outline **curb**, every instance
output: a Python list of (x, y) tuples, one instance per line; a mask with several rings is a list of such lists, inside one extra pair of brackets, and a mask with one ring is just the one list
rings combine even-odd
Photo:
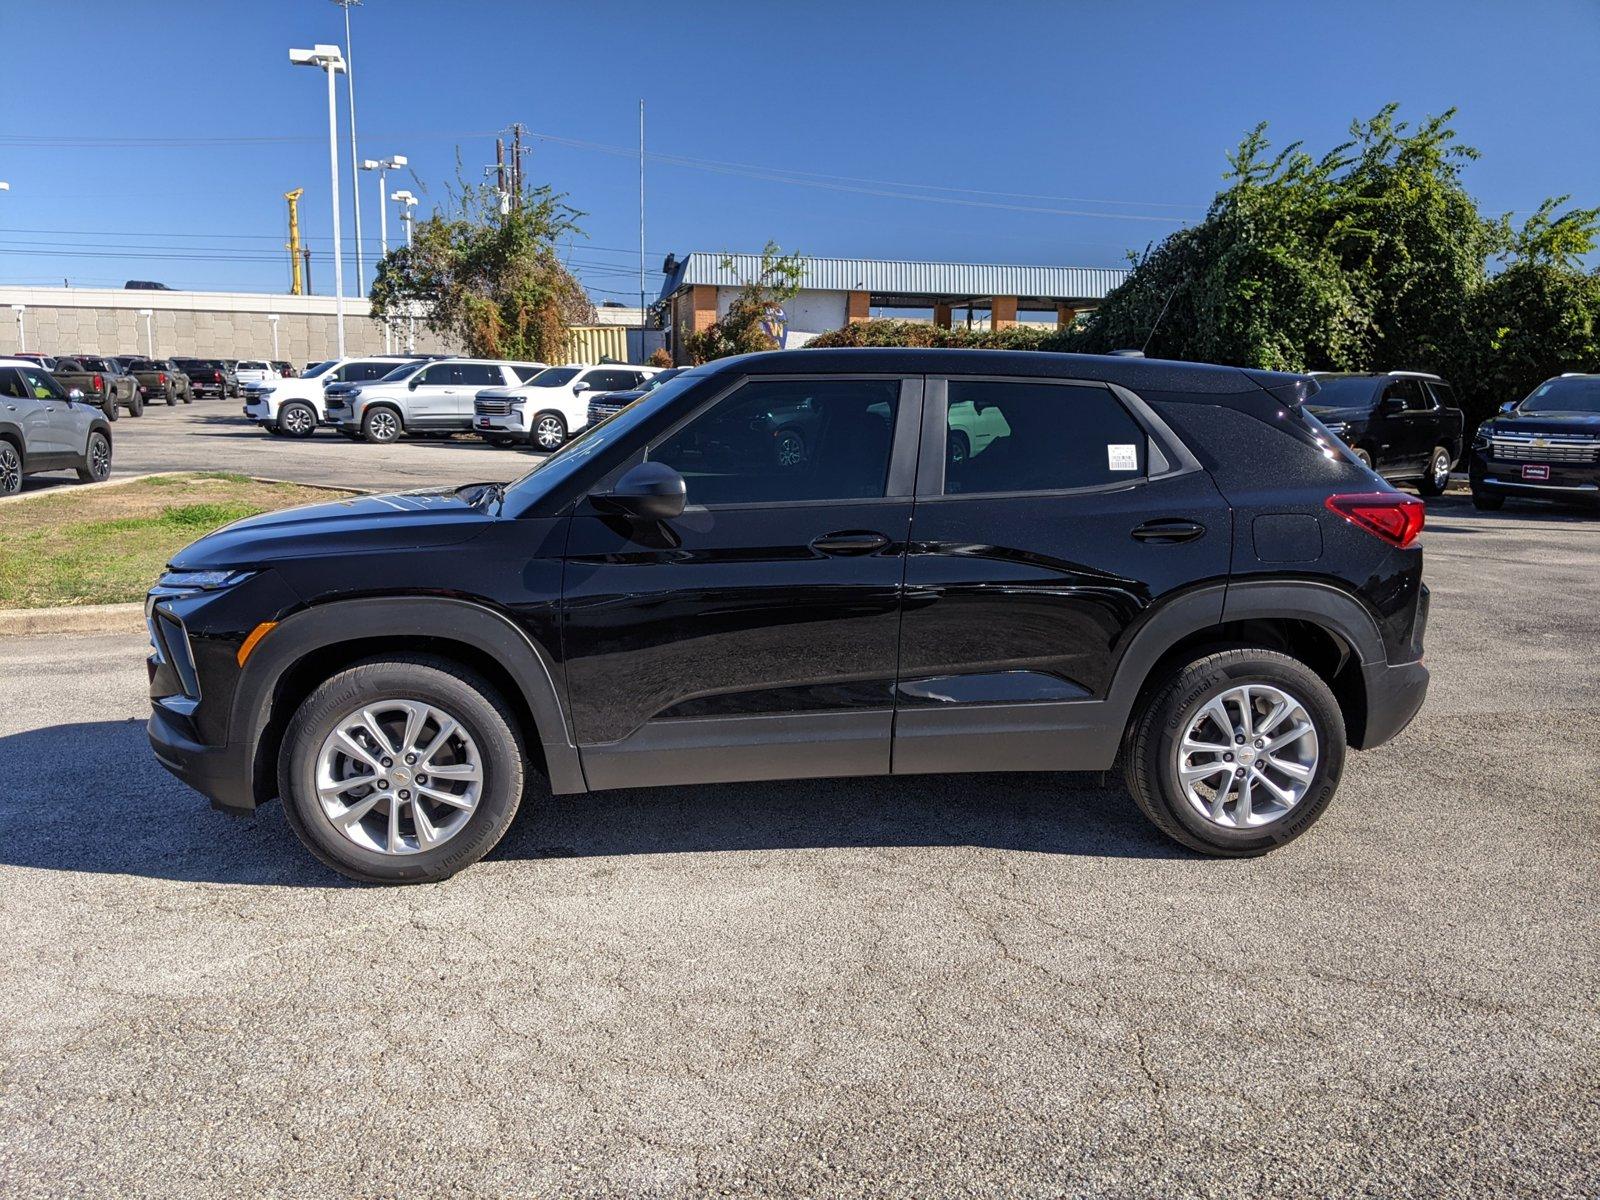
[(98, 483), (76, 483), (67, 488), (60, 486), (52, 487), (0, 497), (0, 504), (24, 502), (53, 495), (59, 495), (69, 491), (73, 494), (80, 494), (89, 491), (112, 488), (134, 483), (148, 479), (190, 473), (186, 471), (160, 471), (126, 476), (108, 480)]
[(0, 636), (59, 634), (132, 633), (144, 630), (143, 603), (74, 606), (28, 609), (0, 609)]

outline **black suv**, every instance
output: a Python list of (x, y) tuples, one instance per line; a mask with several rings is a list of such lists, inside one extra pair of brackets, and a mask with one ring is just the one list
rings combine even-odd
[(1600, 502), (1600, 374), (1567, 374), (1544, 382), (1522, 401), (1503, 404), (1500, 415), (1482, 424), (1475, 433), (1469, 463), (1469, 475), (1475, 507), (1490, 510), (1500, 509), (1508, 496), (1593, 503)]
[[(1221, 855), (1259, 854), (1302, 833), (1330, 803), (1349, 746), (1371, 748), (1398, 734), (1424, 701), (1421, 502), (1374, 480), (1303, 406), (1318, 385), (1304, 376), (1128, 358), (959, 350), (840, 349), (779, 352), (729, 359), (686, 372), (576, 438), (515, 482), (354, 499), (254, 517), (209, 535), (179, 554), (146, 603), (152, 635), (150, 740), (161, 762), (224, 808), (240, 812), (279, 795), (295, 830), (321, 861), (359, 880), (438, 880), (481, 858), (508, 829), (532, 768), (558, 793), (647, 785), (976, 771), (1104, 771), (1120, 760), (1133, 797), (1162, 831), (1190, 848)], [(806, 454), (783, 457), (774, 413), (808, 413)]]
[(1454, 402), (1453, 390), (1438, 376), (1424, 373), (1398, 371), (1381, 374), (1315, 374), (1321, 389), (1309, 407), (1350, 448), (1356, 458), (1392, 482), (1413, 482), (1421, 494), (1432, 497), (1444, 493), (1452, 469), (1464, 449), (1464, 416)]

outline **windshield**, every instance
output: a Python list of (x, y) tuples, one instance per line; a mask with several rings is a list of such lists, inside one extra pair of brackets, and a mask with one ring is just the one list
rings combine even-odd
[(579, 373), (582, 368), (568, 367), (552, 367), (541, 372), (528, 381), (525, 386), (534, 387), (552, 387), (564, 385), (572, 381)]
[(421, 369), (428, 364), (424, 362), (406, 362), (380, 377), (376, 382), (391, 382), (404, 380)]
[(1364, 407), (1371, 402), (1374, 391), (1374, 382), (1371, 376), (1334, 377), (1318, 376), (1319, 391), (1306, 402), (1313, 408), (1331, 408)]
[(557, 485), (608, 448), (628, 437), (632, 430), (664, 404), (670, 404), (675, 396), (699, 382), (701, 376), (690, 370), (609, 417), (590, 425), (554, 453), (536, 464), (530, 470), (507, 486), (507, 497), (522, 493), (539, 494)]
[(311, 378), (319, 376), (325, 373), (333, 367), (335, 360), (330, 360), (318, 363), (307, 368), (303, 375), (304, 378)]
[(238, 363), (238, 369), (243, 370), (268, 370), (267, 364), (263, 362), (245, 360)]
[(1600, 413), (1600, 375), (1571, 378), (1560, 378), (1547, 381), (1534, 390), (1517, 408), (1520, 413), (1555, 412)]
[(639, 389), (643, 393), (651, 392), (683, 373), (686, 368), (672, 368), (661, 372), (645, 380)]

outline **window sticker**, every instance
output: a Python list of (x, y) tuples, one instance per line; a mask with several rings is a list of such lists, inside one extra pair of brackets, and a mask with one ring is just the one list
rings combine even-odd
[(1137, 447), (1133, 444), (1108, 444), (1107, 448), (1108, 456), (1108, 469), (1112, 471), (1134, 471), (1138, 470), (1137, 457)]

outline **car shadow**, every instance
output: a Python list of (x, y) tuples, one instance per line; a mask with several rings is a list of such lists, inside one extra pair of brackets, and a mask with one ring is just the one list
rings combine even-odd
[[(504, 860), (844, 847), (967, 846), (1051, 854), (1160, 859), (1191, 857), (1146, 824), (1125, 791), (1096, 775), (1061, 776), (1031, 773), (800, 781), (641, 789), (555, 797), (536, 776), (513, 828), (489, 857)], [(148, 749), (142, 720), (57, 725), (0, 737), (0, 777), (8, 781), (0, 800), (0, 863), (41, 870), (127, 875), (192, 882), (311, 887), (353, 886), (312, 859), (288, 828), (279, 804), (266, 805), (248, 818), (225, 815), (161, 768)]]

